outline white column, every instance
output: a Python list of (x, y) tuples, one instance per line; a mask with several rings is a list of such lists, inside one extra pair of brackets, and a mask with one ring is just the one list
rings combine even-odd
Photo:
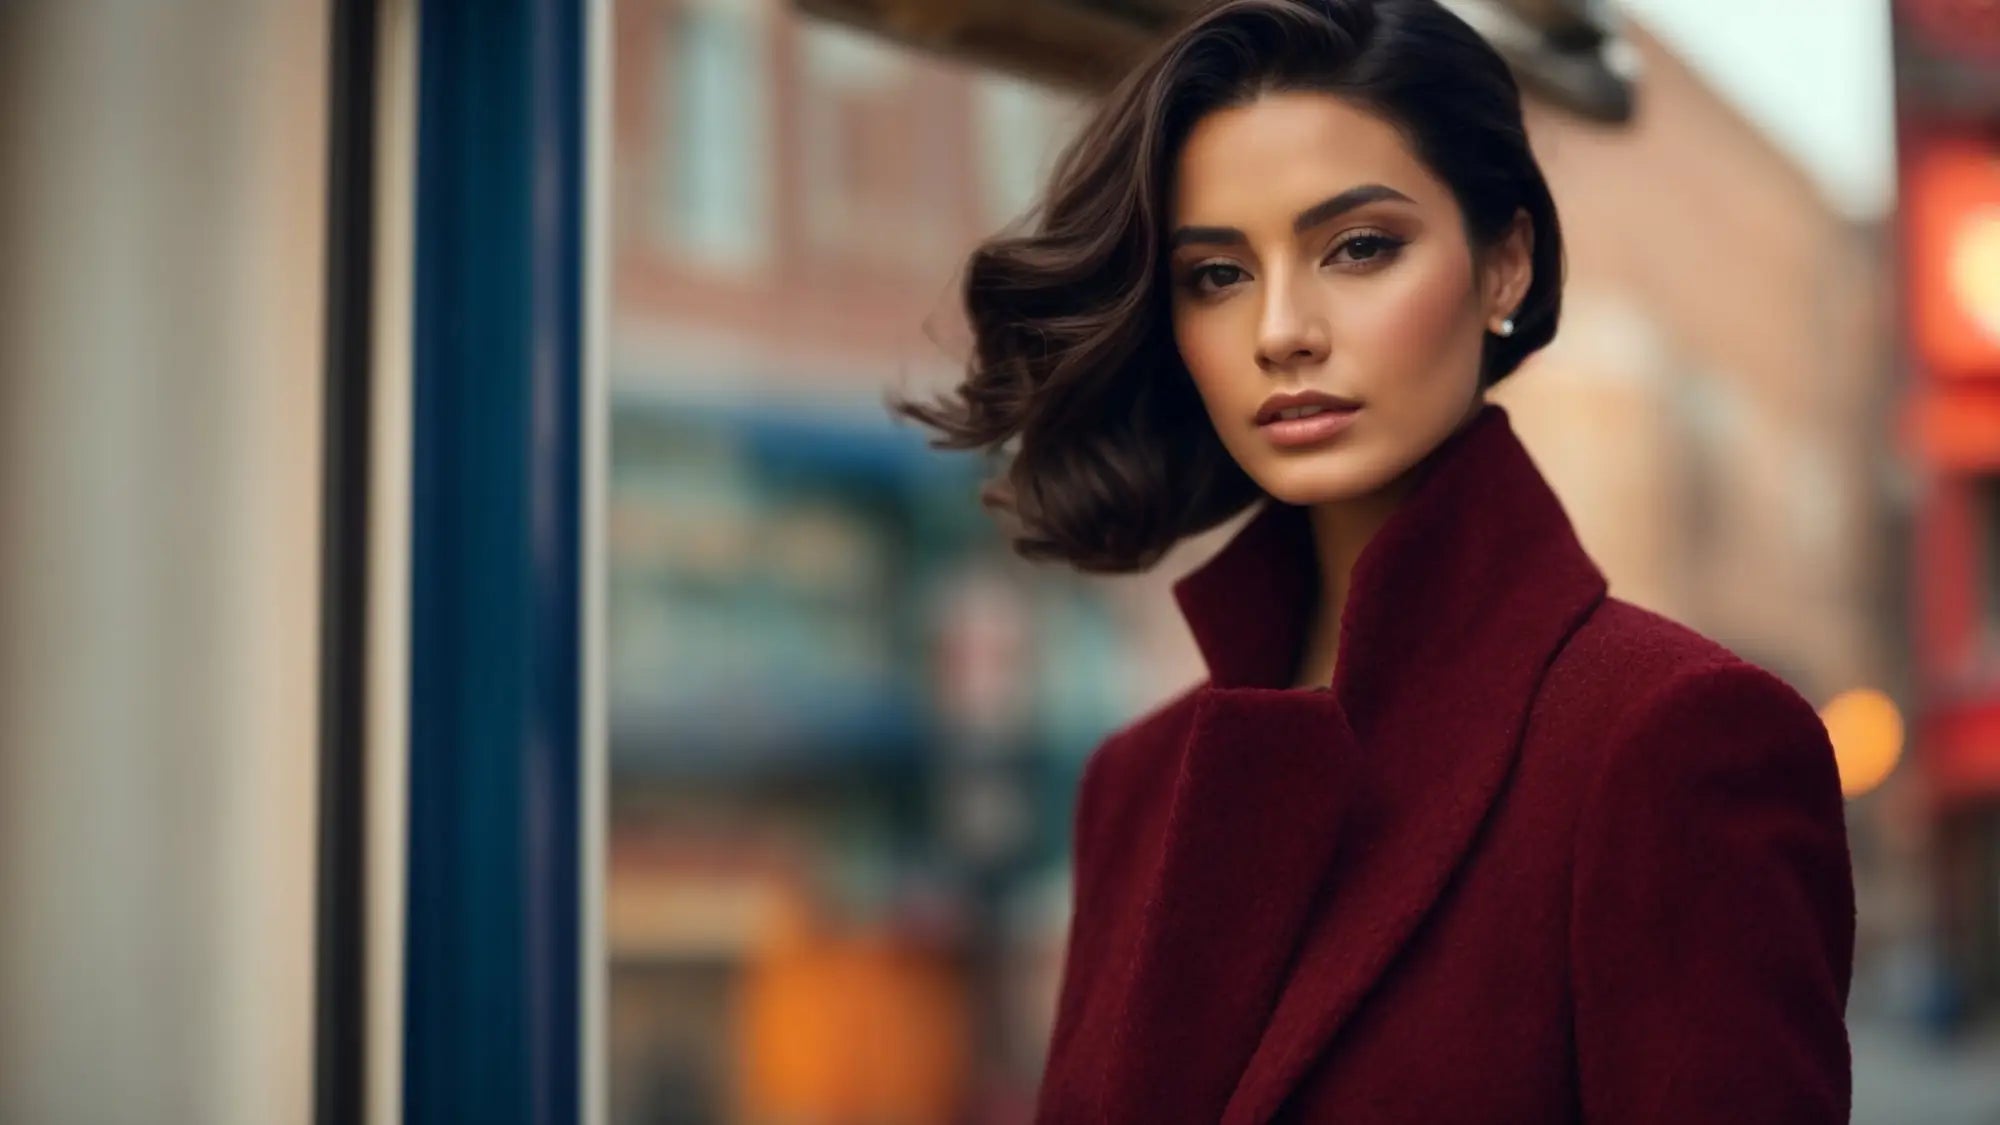
[(0, 849), (0, 1119), (12, 1123), (288, 1123), (310, 1118), (320, 376), (327, 16), (322, 2), (137, 4), (35, 0), (0, 5)]

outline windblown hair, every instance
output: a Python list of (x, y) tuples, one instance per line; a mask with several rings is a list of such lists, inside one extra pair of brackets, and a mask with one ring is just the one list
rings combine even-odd
[(1119, 82), (1061, 154), (1023, 233), (1005, 233), (979, 245), (966, 263), (962, 295), (974, 343), (964, 379), (950, 394), (926, 405), (891, 394), (890, 409), (939, 431), (933, 447), (1007, 451), (1004, 472), (984, 485), (982, 503), (1012, 513), (1015, 552), (1093, 572), (1145, 571), (1179, 540), (1220, 524), (1263, 495), (1220, 443), (1173, 339), (1164, 247), (1172, 169), (1191, 127), (1206, 114), (1278, 91), (1328, 92), (1391, 123), (1418, 157), (1453, 192), (1476, 263), (1503, 234), (1518, 208), (1534, 222), (1533, 279), (1508, 338), (1487, 333), (1480, 380), (1490, 387), (1551, 340), (1558, 324), (1564, 265), (1558, 214), (1523, 127), (1519, 89), (1506, 63), (1484, 39), (1436, 0), (1223, 0), (1196, 13)]

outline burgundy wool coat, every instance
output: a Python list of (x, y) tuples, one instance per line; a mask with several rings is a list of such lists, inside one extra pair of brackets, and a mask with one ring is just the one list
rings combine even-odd
[(1689, 629), (1613, 597), (1500, 406), (1490, 404), (1426, 458), (1421, 480), (1356, 561), (1331, 685), (1289, 688), (1317, 580), (1304, 508), (1270, 502), (1172, 592), (1206, 663), (1207, 678), (1108, 736), (1086, 762), (1075, 805), (1073, 917), (1037, 1113), (1038, 1123), (1614, 1123), (1618, 1125), (1811, 1125), (1849, 1120), (1851, 1053), (1843, 1019), (1851, 974), (1855, 911), (1844, 810), (1832, 749), (1814, 708), (1781, 680)]

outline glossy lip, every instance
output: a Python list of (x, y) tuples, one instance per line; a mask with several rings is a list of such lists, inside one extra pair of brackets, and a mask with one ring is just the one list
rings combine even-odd
[(1276, 394), (1264, 401), (1254, 418), (1254, 424), (1261, 426), (1279, 420), (1280, 411), (1308, 405), (1320, 405), (1339, 410), (1353, 411), (1361, 408), (1361, 403), (1353, 399), (1314, 390)]
[(1325, 410), (1309, 416), (1292, 419), (1281, 419), (1258, 426), (1258, 432), (1274, 445), (1285, 448), (1305, 448), (1319, 445), (1334, 438), (1350, 429), (1360, 410)]

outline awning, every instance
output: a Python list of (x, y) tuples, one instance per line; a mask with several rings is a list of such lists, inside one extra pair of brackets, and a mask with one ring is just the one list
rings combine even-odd
[[(1101, 90), (1117, 78), (1151, 39), (1163, 33), (1194, 6), (1190, 0), (793, 0), (802, 11), (871, 31), (904, 44), (1062, 86), (1089, 91)], [(1558, 106), (1597, 122), (1621, 123), (1631, 118), (1635, 61), (1619, 36), (1616, 13), (1600, 0), (1444, 0), (1508, 59), (1524, 88)]]

